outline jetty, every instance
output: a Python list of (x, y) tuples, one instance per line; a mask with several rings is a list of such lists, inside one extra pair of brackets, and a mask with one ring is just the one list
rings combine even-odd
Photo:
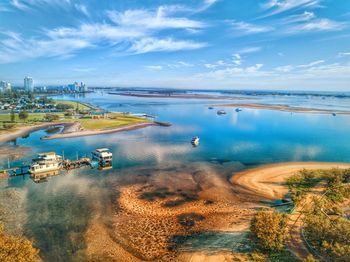
[[(48, 177), (53, 176), (59, 175), (63, 172), (88, 167), (92, 169), (97, 168), (100, 170), (112, 169), (112, 153), (108, 151), (108, 159), (96, 159), (96, 157), (93, 153), (91, 158), (86, 156), (79, 158), (77, 153), (77, 160), (65, 159), (53, 152), (45, 153), (38, 154), (36, 158), (32, 159), (32, 164), (24, 164), (13, 168), (8, 160), (8, 167), (6, 168), (0, 169), (0, 179), (4, 179), (19, 176), (23, 176), (28, 175), (32, 178), (34, 182), (39, 182), (46, 181)], [(104, 154), (109, 150), (105, 148)]]

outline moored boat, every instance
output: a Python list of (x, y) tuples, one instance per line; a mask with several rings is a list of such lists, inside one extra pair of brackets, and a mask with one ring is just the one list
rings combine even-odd
[(38, 154), (37, 158), (33, 159), (29, 171), (32, 174), (44, 173), (47, 172), (60, 170), (62, 167), (62, 157), (58, 155), (57, 156), (55, 152), (47, 152), (49, 153), (44, 153)]
[(191, 143), (193, 146), (198, 146), (199, 144), (199, 138), (200, 137), (196, 136), (192, 138)]
[(218, 116), (219, 115), (223, 115), (227, 113), (223, 110), (221, 110), (217, 111)]

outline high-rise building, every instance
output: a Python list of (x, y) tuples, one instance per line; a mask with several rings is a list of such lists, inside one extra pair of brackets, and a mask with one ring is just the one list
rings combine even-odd
[(86, 84), (83, 82), (81, 82), (80, 87), (80, 92), (84, 93), (87, 92), (88, 92), (88, 88)]
[(11, 91), (11, 84), (9, 82), (1, 81), (0, 84), (0, 91), (3, 92), (7, 92)]
[(25, 77), (24, 80), (24, 88), (26, 91), (33, 92), (34, 90), (34, 83), (32, 78), (30, 77)]

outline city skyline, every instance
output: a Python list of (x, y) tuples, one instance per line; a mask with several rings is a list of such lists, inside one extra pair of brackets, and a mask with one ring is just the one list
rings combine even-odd
[(3, 18), (0, 22), (0, 79), (10, 83), (15, 86), (23, 85), (23, 77), (30, 74), (35, 80), (36, 85), (63, 85), (74, 82), (78, 79), (93, 86), (190, 88), (195, 89), (260, 89), (350, 91), (350, 30), (348, 21), (350, 17), (350, 2), (343, 0), (338, 1), (326, 0), (249, 0), (242, 3), (226, 0), (172, 1), (108, 1), (101, 3), (97, 1), (57, 0), (11, 0), (0, 4), (0, 14)]

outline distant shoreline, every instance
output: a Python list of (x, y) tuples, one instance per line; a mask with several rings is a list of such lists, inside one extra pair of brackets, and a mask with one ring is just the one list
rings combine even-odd
[(233, 103), (229, 104), (221, 104), (213, 105), (211, 106), (222, 107), (235, 107), (239, 108), (258, 109), (265, 109), (282, 111), (286, 112), (303, 113), (312, 113), (329, 114), (333, 114), (350, 115), (350, 111), (336, 110), (325, 109), (315, 108), (297, 107), (293, 107), (288, 105), (276, 104), (269, 104), (251, 103), (243, 104), (237, 103), (231, 104)]
[[(214, 95), (194, 94), (185, 94), (165, 93), (146, 93), (126, 92), (109, 92), (107, 93), (111, 95), (130, 96), (134, 97), (151, 98), (168, 98), (189, 99), (210, 99), (217, 100), (221, 99), (226, 100), (242, 100), (247, 98), (241, 97), (237, 97), (218, 95)], [(251, 99), (255, 99), (257, 98), (253, 98)]]

